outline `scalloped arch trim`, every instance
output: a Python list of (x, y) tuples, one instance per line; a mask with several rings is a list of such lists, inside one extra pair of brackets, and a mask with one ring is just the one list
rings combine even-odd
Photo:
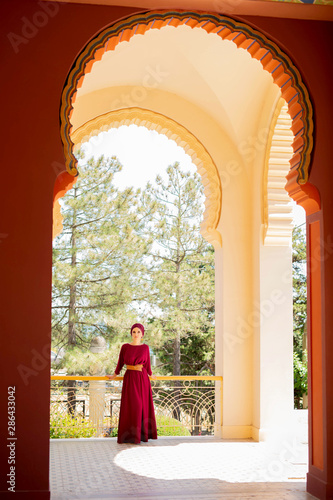
[(281, 95), (288, 104), (288, 112), (292, 121), (292, 128), (294, 139), (292, 144), (293, 152), (290, 162), (291, 168), (288, 174), (288, 180), (286, 188), (290, 195), (299, 202), (304, 204), (308, 200), (318, 196), (314, 187), (307, 183), (313, 142), (313, 113), (308, 91), (303, 83), (299, 72), (290, 59), (277, 45), (260, 32), (243, 23), (224, 16), (188, 11), (179, 12), (175, 11), (152, 11), (141, 14), (137, 14), (121, 20), (99, 33), (94, 39), (89, 42), (79, 55), (69, 73), (63, 90), (60, 109), (61, 137), (63, 143), (67, 171), (72, 175), (77, 175), (76, 160), (73, 153), (73, 143), (71, 139), (72, 126), (70, 121), (77, 90), (82, 84), (85, 74), (91, 71), (94, 63), (102, 58), (105, 51), (114, 50), (118, 43), (129, 40), (136, 35), (142, 35), (150, 29), (160, 29), (165, 26), (171, 26), (175, 27), (182, 25), (203, 29), (208, 33), (214, 33), (224, 40), (232, 41), (238, 48), (248, 51), (251, 56), (260, 61), (264, 69), (272, 75), (273, 81), (281, 88)]
[(143, 126), (150, 130), (155, 130), (159, 133), (166, 135), (169, 139), (174, 140), (191, 158), (201, 176), (202, 181), (206, 198), (206, 207), (202, 224), (201, 225), (201, 233), (204, 238), (216, 248), (222, 247), (222, 240), (220, 232), (216, 229), (220, 218), (222, 190), (217, 168), (213, 160), (201, 142), (183, 126), (164, 115), (148, 110), (136, 107), (132, 107), (114, 111), (101, 115), (89, 121), (72, 133), (72, 139), (75, 149), (92, 137), (98, 135), (101, 131), (106, 131), (113, 127), (118, 128), (123, 125), (135, 124), (139, 126)]
[(298, 171), (298, 183), (307, 183), (310, 155), (313, 145), (313, 114), (312, 107), (307, 90), (303, 83), (299, 72), (287, 55), (281, 51), (279, 47), (260, 32), (245, 24), (224, 16), (218, 16), (206, 13), (167, 11), (154, 11), (143, 14), (135, 15), (120, 21), (102, 31), (98, 36), (88, 43), (76, 60), (68, 76), (62, 96), (61, 109), (61, 135), (65, 149), (66, 165), (69, 172), (76, 176), (76, 161), (72, 151), (73, 144), (70, 137), (71, 127), (70, 118), (77, 89), (82, 85), (85, 74), (91, 71), (94, 62), (101, 59), (105, 51), (114, 50), (117, 44), (124, 41), (128, 41), (135, 35), (142, 35), (150, 29), (160, 29), (164, 26), (172, 26), (176, 27), (184, 24), (191, 27), (204, 29), (208, 33), (215, 33), (223, 40), (233, 41), (237, 47), (248, 51), (252, 57), (260, 61), (264, 69), (272, 75), (274, 82), (281, 88), (281, 95), (288, 104), (288, 111), (292, 120), (292, 129), (295, 137), (292, 145), (294, 153), (291, 162), (291, 168)]
[(293, 210), (290, 198), (285, 188), (286, 178), (290, 167), (289, 162), (293, 152), (292, 148), (293, 136), (291, 128), (291, 119), (288, 113), (287, 104), (281, 97), (275, 109), (268, 140), (263, 178), (263, 214), (264, 232), (263, 237), (265, 246), (289, 246), (292, 238), (293, 222)]

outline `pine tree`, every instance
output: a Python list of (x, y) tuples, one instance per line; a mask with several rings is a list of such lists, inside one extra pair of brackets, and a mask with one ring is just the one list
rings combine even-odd
[(132, 306), (148, 293), (143, 285), (139, 291), (136, 285), (145, 268), (142, 262), (142, 256), (149, 250), (149, 238), (143, 239), (143, 228), (152, 206), (139, 206), (138, 199), (140, 192), (130, 188), (121, 192), (113, 186), (113, 177), (123, 168), (115, 157), (84, 160), (80, 154), (80, 175), (73, 189), (68, 192), (62, 200), (63, 230), (54, 243), (53, 284), (53, 339), (59, 345), (88, 345), (93, 336), (102, 335), (110, 340), (115, 333), (128, 332), (131, 322), (137, 318)]
[(299, 409), (303, 396), (307, 394), (307, 337), (306, 332), (307, 310), (307, 299), (306, 254), (306, 239), (304, 230), (300, 227), (296, 227), (293, 231), (293, 255), (292, 259), (293, 275), (293, 321), (294, 367), (294, 386), (295, 406)]
[[(157, 210), (149, 229), (153, 236), (154, 242), (153, 250), (150, 254), (152, 258), (150, 271), (151, 283), (155, 298), (154, 302), (155, 310), (151, 321), (156, 337), (159, 335), (161, 350), (161, 359), (164, 352), (170, 352), (170, 341), (172, 345), (172, 354), (169, 359), (172, 360), (172, 375), (181, 375), (181, 349), (182, 340), (195, 337), (202, 338), (209, 332), (212, 340), (214, 325), (214, 319), (210, 313), (214, 307), (214, 264), (212, 247), (200, 236), (200, 223), (203, 212), (203, 187), (198, 175), (182, 171), (178, 163), (167, 168), (168, 180), (164, 183), (160, 176), (156, 178), (156, 187), (148, 185), (145, 194), (157, 202)], [(190, 363), (190, 359), (187, 355), (186, 363)], [(207, 349), (213, 350), (213, 343)], [(184, 358), (186, 358), (185, 350), (183, 348)], [(182, 348), (186, 346), (185, 340)]]

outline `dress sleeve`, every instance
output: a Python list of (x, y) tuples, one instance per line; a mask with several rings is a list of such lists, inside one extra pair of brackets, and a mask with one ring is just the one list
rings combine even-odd
[(117, 366), (115, 370), (115, 374), (118, 375), (119, 375), (120, 372), (124, 365), (124, 345), (122, 345), (120, 352)]
[(150, 352), (148, 344), (147, 347), (147, 358), (146, 365), (145, 367), (148, 374), (150, 377), (152, 374), (150, 359)]

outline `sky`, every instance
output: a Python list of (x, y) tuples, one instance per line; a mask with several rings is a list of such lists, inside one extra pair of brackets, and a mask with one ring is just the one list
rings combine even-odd
[[(82, 148), (85, 152), (87, 157), (93, 156), (98, 157), (102, 155), (107, 156), (116, 156), (123, 166), (123, 170), (115, 175), (114, 182), (119, 189), (132, 186), (144, 189), (148, 181), (153, 182), (157, 174), (166, 177), (165, 171), (167, 167), (177, 161), (179, 162), (182, 168), (188, 171), (195, 172), (196, 168), (191, 159), (175, 141), (169, 139), (163, 134), (150, 130), (142, 126), (132, 125), (128, 126), (122, 126), (118, 128), (113, 128), (106, 132), (102, 132), (97, 136), (91, 138)], [(297, 227), (305, 222), (305, 213), (302, 207), (297, 206), (293, 201), (294, 215), (294, 222)]]
[(166, 136), (155, 131), (151, 131), (142, 126), (131, 125), (111, 129), (107, 132), (103, 132), (97, 136), (90, 139), (89, 143), (85, 143), (83, 148), (87, 157), (91, 156), (98, 157), (103, 154), (106, 156), (117, 156), (120, 162), (123, 166), (123, 170), (115, 175), (114, 181), (116, 186), (121, 189), (132, 186), (143, 189), (149, 181), (153, 181), (158, 174), (164, 177), (166, 168), (178, 160), (184, 169), (195, 173), (196, 168), (191, 159), (175, 141), (169, 140)]

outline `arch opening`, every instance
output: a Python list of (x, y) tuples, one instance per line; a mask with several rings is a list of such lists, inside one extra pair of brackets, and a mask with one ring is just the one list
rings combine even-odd
[[(154, 128), (154, 134), (149, 133), (149, 127), (145, 126), (141, 126), (140, 128), (145, 130), (146, 135), (150, 135), (154, 137), (158, 146), (157, 150), (155, 145), (152, 147), (154, 159), (153, 163), (149, 157), (150, 155), (146, 154), (148, 144), (144, 147), (141, 148), (141, 144), (138, 144), (138, 141), (133, 141), (132, 146), (132, 151), (136, 153), (134, 153), (134, 157), (130, 163), (135, 167), (132, 171), (133, 175), (135, 173), (137, 168), (140, 173), (148, 165), (156, 164), (158, 161), (159, 154), (163, 154), (163, 149), (166, 145), (167, 142), (169, 146), (172, 146), (172, 150), (170, 152), (170, 157), (172, 154), (175, 155), (180, 156), (181, 159), (179, 159), (180, 165), (182, 167), (183, 156), (188, 156), (184, 162), (185, 168), (180, 168), (180, 175), (176, 174), (176, 178), (180, 178), (183, 189), (185, 184), (186, 185), (181, 198), (184, 203), (179, 206), (179, 204), (176, 208), (178, 209), (178, 206), (180, 207), (182, 213), (184, 209), (185, 228), (186, 230), (183, 234), (183, 241), (184, 245), (180, 249), (181, 258), (180, 256), (180, 267), (185, 267), (185, 271), (186, 277), (190, 276), (192, 271), (188, 269), (193, 266), (194, 272), (192, 273), (198, 276), (205, 276), (204, 265), (205, 260), (203, 256), (208, 254), (211, 256), (207, 260), (206, 265), (210, 270), (210, 275), (211, 279), (209, 281), (209, 293), (207, 293), (206, 298), (208, 301), (207, 296), (210, 295), (210, 308), (212, 308), (212, 304), (214, 304), (214, 286), (211, 284), (214, 283), (214, 268), (213, 264), (214, 258), (214, 253), (210, 245), (205, 244), (200, 237), (199, 232), (199, 220), (198, 213), (201, 215), (203, 211), (203, 199), (204, 197), (203, 186), (201, 185), (200, 176), (195, 173), (195, 164), (188, 165), (191, 163), (190, 158), (188, 154), (184, 154), (183, 152), (179, 153), (179, 147), (176, 147), (176, 141), (167, 139), (166, 134), (159, 132)], [(67, 211), (67, 224), (65, 233), (64, 238), (73, 241), (73, 238), (76, 240), (77, 247), (79, 248), (79, 240), (80, 236), (77, 234), (75, 237), (75, 224), (74, 220), (77, 222), (79, 219), (79, 227), (82, 220), (77, 218), (76, 219), (76, 215), (68, 215), (69, 208), (71, 207), (74, 211), (79, 213), (78, 217), (80, 217), (83, 210), (83, 205), (80, 205), (80, 209), (78, 209), (78, 205), (71, 206), (71, 200), (76, 200), (82, 196), (81, 201), (82, 202), (84, 187), (82, 189), (82, 183), (79, 187), (80, 179), (83, 180), (83, 186), (87, 186), (87, 180), (88, 182), (88, 196), (89, 200), (94, 199), (92, 192), (96, 193), (97, 189), (97, 196), (99, 196), (98, 190), (105, 192), (105, 186), (104, 189), (100, 187), (103, 182), (93, 182), (96, 178), (95, 169), (95, 159), (98, 163), (98, 159), (100, 159), (98, 164), (103, 165), (103, 160), (100, 155), (103, 153), (104, 159), (109, 158), (110, 160), (114, 160), (118, 163), (118, 158), (121, 164), (123, 164), (124, 170), (126, 172), (127, 163), (126, 160), (127, 155), (124, 156), (122, 160), (122, 148), (117, 149), (117, 139), (110, 140), (109, 144), (106, 142), (110, 139), (103, 134), (103, 140), (101, 136), (99, 141), (94, 141), (96, 146), (98, 142), (99, 146), (101, 146), (98, 151), (92, 150), (88, 147), (87, 149), (92, 153), (94, 160), (85, 162), (86, 164), (83, 169), (83, 163), (79, 163), (81, 171), (81, 176), (77, 178), (79, 179), (75, 187), (78, 191), (77, 193), (75, 192), (74, 194), (69, 192), (69, 196), (65, 203), (65, 214)], [(152, 291), (150, 292), (151, 294), (150, 298), (148, 293), (144, 286), (142, 287), (146, 293), (143, 292), (143, 297), (141, 300), (142, 303), (147, 303), (148, 307), (145, 312), (145, 307), (141, 308), (140, 299), (137, 298), (140, 297), (140, 276), (143, 272), (142, 271), (142, 267), (145, 268), (145, 263), (141, 266), (141, 270), (139, 275), (134, 274), (138, 271), (134, 268), (139, 266), (133, 265), (132, 269), (134, 278), (132, 277), (131, 273), (131, 269), (127, 268), (130, 272), (124, 272), (124, 269), (127, 269), (125, 264), (123, 268), (121, 266), (122, 274), (129, 276), (135, 282), (135, 286), (138, 290), (138, 293), (135, 297), (135, 293), (131, 296), (135, 298), (132, 301), (131, 306), (132, 308), (132, 304), (139, 304), (137, 308), (133, 306), (133, 308), (137, 313), (139, 317), (138, 320), (145, 319), (145, 321), (141, 321), (148, 327), (148, 336), (149, 334), (149, 329), (151, 333), (154, 329), (156, 334), (156, 329), (155, 325), (151, 325), (151, 321), (154, 317), (153, 314), (155, 313), (154, 306), (156, 307), (156, 298), (154, 297), (156, 290), (155, 286), (151, 287)], [(126, 184), (121, 181), (119, 185), (118, 181), (113, 177), (108, 187), (114, 187), (117, 192), (123, 197), (122, 199), (126, 198), (126, 193), (131, 190), (127, 188), (133, 187), (135, 192), (137, 188), (143, 189), (142, 179), (139, 180), (139, 185), (134, 181), (135, 175), (132, 176), (127, 173)], [(194, 290), (196, 287), (199, 291), (200, 295), (199, 299), (200, 301), (198, 309), (201, 310), (204, 306), (204, 301), (202, 295), (201, 288), (193, 286), (188, 295), (191, 296), (191, 304), (190, 304), (193, 308), (193, 302), (195, 294)], [(130, 127), (129, 128), (129, 123), (125, 123), (127, 124), (121, 128), (124, 130), (118, 132), (120, 132), (118, 136), (121, 142), (124, 144), (127, 142), (121, 136), (121, 132), (124, 137), (127, 131), (123, 129), (126, 129), (132, 128), (132, 133), (133, 129), (137, 129), (136, 132), (137, 134), (139, 132), (139, 128), (136, 124)], [(156, 262), (154, 259), (154, 263), (148, 262), (152, 254), (147, 253), (147, 255), (145, 250), (141, 256), (144, 260), (148, 255), (147, 262), (147, 269), (151, 265), (150, 272), (151, 270), (150, 279), (152, 279), (152, 275), (155, 269), (152, 269), (156, 266)], [(78, 149), (84, 144), (87, 139), (87, 135), (83, 135), (87, 132), (82, 130), (81, 133), (76, 139), (76, 148)], [(147, 225), (143, 230), (140, 226), (141, 237), (142, 235), (144, 239), (150, 231), (150, 223), (154, 226), (154, 222), (148, 217), (148, 221)], [(197, 241), (198, 249), (198, 254), (201, 248), (201, 258), (196, 259), (196, 253), (192, 246), (190, 233), (193, 233), (189, 229), (193, 229), (194, 238), (192, 239), (194, 245)], [(131, 254), (128, 250), (126, 255), (126, 243), (123, 243), (120, 251), (125, 255), (124, 261), (131, 261)], [(147, 247), (152, 244), (154, 245), (158, 245), (158, 238), (155, 238), (157, 231), (155, 230), (153, 239), (147, 237)], [(148, 201), (147, 205), (144, 203), (142, 204), (143, 212), (138, 208), (138, 214), (140, 214), (141, 219), (145, 219), (143, 215), (145, 207), (149, 205), (149, 194), (147, 200), (144, 195), (142, 199)], [(209, 345), (210, 349), (214, 344), (214, 338), (213, 334), (214, 330), (213, 325), (210, 329), (209, 340), (210, 341)], [(158, 171), (154, 172), (152, 167), (151, 170), (150, 176), (150, 180), (153, 184), (152, 176), (158, 174), (162, 175), (162, 171), (160, 166), (158, 166)], [(149, 343), (154, 349), (157, 349), (159, 337), (156, 335), (157, 342), (154, 345), (153, 341), (153, 337), (148, 338)], [(124, 330), (123, 324), (121, 324), (120, 320), (116, 326), (112, 325), (113, 328), (117, 328), (121, 335), (123, 328)], [(95, 211), (93, 217), (91, 214), (93, 211), (91, 203), (90, 206), (90, 211), (87, 216), (94, 220), (99, 219), (95, 215)], [(184, 309), (185, 314), (186, 314), (191, 318), (195, 316), (192, 310), (188, 310)], [(95, 124), (91, 130), (95, 134), (99, 134), (100, 130)], [(115, 123), (111, 121), (105, 125), (108, 131)], [(163, 161), (163, 167), (172, 163), (169, 158)], [(140, 196), (140, 192), (138, 191), (134, 193), (134, 197), (136, 202)], [(153, 194), (153, 199), (154, 197), (154, 189), (151, 191), (149, 186), (147, 186), (147, 193)], [(176, 179), (170, 175), (170, 169), (172, 168), (168, 169), (167, 173), (169, 178), (168, 181), (170, 182), (170, 179)], [(125, 310), (125, 317), (128, 312), (126, 310), (126, 303), (124, 300), (124, 305), (120, 306)], [(209, 321), (213, 323), (213, 313), (209, 313)], [(128, 145), (131, 144), (131, 138), (133, 138), (133, 133), (127, 139)], [(61, 239), (56, 242), (56, 247), (61, 248)], [(73, 224), (72, 229), (72, 233), (73, 237), (72, 236), (68, 236), (71, 224)], [(94, 235), (90, 235), (87, 237), (85, 237), (88, 244), (92, 241), (89, 237)], [(115, 275), (112, 279), (115, 283), (120, 276)], [(121, 228), (121, 219), (116, 217), (116, 220), (119, 221), (118, 228)], [(79, 265), (75, 258), (75, 263), (73, 267), (78, 269)], [(114, 339), (116, 343), (117, 341), (118, 332), (115, 339), (111, 337), (110, 343), (114, 341)], [(193, 326), (193, 330), (190, 331), (194, 338), (196, 332)], [(86, 160), (88, 159), (85, 148), (84, 148), (83, 152)], [(162, 217), (168, 212), (163, 210), (160, 212)], [(107, 254), (111, 254), (110, 250), (110, 246), (107, 245)], [(168, 295), (171, 297), (173, 294), (175, 288), (173, 288), (171, 294), (165, 294), (167, 298)], [(175, 170), (178, 170), (178, 159), (177, 157), (175, 168)], [(81, 263), (83, 260), (84, 248), (80, 257)], [(207, 361), (207, 357), (203, 357), (203, 364), (205, 365)], [(107, 207), (108, 205), (104, 198), (101, 205), (105, 204)], [(186, 221), (190, 218), (190, 225), (186, 226)], [(169, 190), (170, 183), (168, 184), (166, 192), (170, 193)], [(150, 316), (145, 316), (147, 309), (149, 313), (150, 311)], [(199, 328), (202, 328), (204, 321), (199, 324)], [(140, 134), (143, 144), (144, 140), (143, 134)], [(188, 248), (185, 247), (188, 240), (190, 242)], [(155, 187), (161, 186), (158, 180)], [(146, 276), (142, 279), (141, 284), (145, 282)], [(76, 302), (73, 300), (70, 307), (74, 308), (73, 304)], [(140, 206), (141, 201), (139, 201), (138, 205), (135, 204), (136, 207), (141, 207)], [(103, 318), (107, 324), (107, 316), (105, 313), (105, 318)], [(192, 363), (188, 370), (194, 369)], [(186, 211), (183, 207), (189, 207), (190, 210)], [(93, 246), (98, 249), (98, 244), (97, 246), (95, 241)], [(140, 241), (139, 231), (138, 233), (138, 237), (136, 241)], [(115, 210), (111, 210), (108, 212), (114, 214)], [(117, 256), (118, 263), (122, 257)], [(185, 278), (184, 282), (188, 282), (191, 280)], [(192, 221), (191, 223), (191, 218), (195, 223), (191, 227)], [(97, 169), (101, 171), (103, 170), (102, 166)], [(103, 251), (103, 244), (100, 247), (102, 253)], [(136, 261), (136, 263), (140, 261), (140, 256)], [(168, 272), (165, 267), (163, 273)], [(184, 256), (182, 256), (182, 248), (184, 251)], [(157, 140), (157, 135), (162, 136)], [(134, 205), (127, 211), (130, 212)], [(196, 206), (201, 209), (196, 211)], [(115, 175), (118, 176), (118, 172), (121, 173), (118, 170)], [(170, 189), (171, 193), (171, 200), (172, 198), (172, 189)], [(185, 249), (189, 253), (185, 255)], [(212, 426), (210, 426), (210, 432), (212, 432)], [(169, 217), (168, 221), (174, 220)], [(185, 297), (182, 298), (183, 302), (185, 302)], [(214, 360), (214, 354), (211, 354), (211, 355)], [(187, 198), (186, 193), (190, 193)], [(120, 127), (121, 123), (116, 124)], [(141, 161), (138, 157), (142, 156)], [(148, 156), (148, 161), (144, 161), (145, 158), (146, 160)], [(118, 152), (120, 152), (120, 156), (118, 157)], [(120, 285), (118, 291), (120, 291), (121, 287)], [(77, 294), (78, 296), (80, 292), (78, 290)], [(109, 319), (109, 325), (112, 323)], [(78, 321), (77, 324), (83, 324)], [(187, 375), (186, 372), (181, 375)], [(176, 254), (179, 255), (178, 249)], [(93, 134), (89, 135), (93, 138)], [(126, 149), (130, 149), (126, 145)], [(77, 156), (81, 159), (81, 155)], [(71, 250), (73, 254), (73, 246)], [(159, 252), (155, 251), (155, 255)], [(93, 278), (89, 275), (89, 279)], [(136, 281), (135, 277), (139, 277)], [(96, 309), (98, 309), (98, 305), (96, 305)], [(115, 323), (119, 320), (115, 319)], [(178, 150), (178, 152), (175, 153), (175, 150)], [(174, 244), (174, 239), (171, 243)], [(184, 171), (191, 171), (188, 173)], [(165, 229), (164, 227), (163, 232), (164, 234)], [(112, 255), (110, 259), (112, 262)], [(157, 415), (158, 415), (158, 410), (156, 411)], [(108, 163), (109, 159), (105, 162)], [(161, 307), (161, 311), (164, 312), (163, 310)], [(166, 150), (165, 153), (169, 153)], [(192, 195), (190, 194), (192, 189)], [(156, 198), (159, 200), (160, 202), (160, 198)], [(137, 211), (133, 209), (133, 212)], [(103, 280), (103, 286), (105, 283)], [(116, 146), (114, 150), (112, 149)], [(191, 182), (188, 182), (188, 178), (189, 180)], [(175, 184), (178, 186), (180, 184)], [(154, 229), (156, 230), (156, 225)], [(138, 249), (139, 247), (141, 245), (138, 245)], [(170, 261), (172, 259), (167, 259)], [(209, 265), (207, 264), (209, 260)], [(61, 280), (58, 280), (58, 284), (59, 282)], [(170, 279), (166, 281), (171, 281)], [(198, 361), (198, 365), (199, 363), (201, 361)], [(201, 369), (203, 367), (200, 367), (200, 371)], [(59, 252), (58, 256), (61, 253)], [(116, 315), (113, 316), (116, 318)], [(100, 123), (96, 125), (100, 125)], [(171, 145), (171, 141), (173, 144)], [(122, 174), (125, 172), (121, 172)], [(153, 210), (153, 214), (155, 213)], [(184, 372), (186, 368), (185, 366)], [(149, 300), (151, 303), (150, 305)], [(163, 342), (163, 335), (162, 340)], [(176, 198), (177, 201), (177, 195)], [(104, 267), (107, 268), (107, 266)], [(79, 277), (82, 278), (82, 276)], [(156, 322), (156, 316), (155, 319)], [(77, 332), (80, 333), (80, 331)], [(204, 351), (204, 349), (201, 350)], [(162, 251), (163, 253), (163, 248)], [(175, 251), (174, 254), (175, 256)], [(64, 259), (59, 259), (62, 260)], [(78, 280), (81, 281), (83, 280)], [(93, 302), (96, 303), (98, 302)], [(208, 319), (208, 314), (207, 317)], [(127, 320), (128, 322), (128, 317)], [(162, 348), (161, 351), (162, 353)]]
[[(67, 156), (67, 170), (70, 175), (77, 175), (75, 159), (73, 153), (74, 145), (110, 126), (110, 122), (114, 124), (135, 123), (155, 127), (184, 147), (185, 151), (194, 151), (193, 159), (204, 172), (203, 177), (208, 202), (207, 207), (211, 224), (206, 224), (204, 237), (213, 243), (216, 249), (221, 250), (221, 237), (218, 228), (221, 213), (222, 191), (217, 162), (204, 143), (184, 126), (165, 114), (138, 107), (117, 109), (95, 117), (74, 130), (71, 118), (78, 89), (83, 85), (86, 74), (92, 71), (95, 62), (102, 60), (104, 54), (137, 35), (144, 35), (148, 30), (170, 27), (188, 26), (192, 29), (203, 29), (207, 35), (213, 34), (246, 51), (252, 58), (259, 62), (279, 89), (281, 99), (286, 103), (284, 111), (291, 122), (291, 157), (290, 164), (284, 173), (288, 171), (286, 188), (291, 197), (307, 209), (308, 213), (317, 210), (320, 205), (317, 191), (308, 181), (310, 158), (313, 142), (312, 108), (308, 93), (297, 69), (289, 58), (276, 45), (263, 35), (248, 26), (225, 17), (189, 12), (184, 13), (152, 12), (143, 15), (133, 16), (105, 30), (90, 42), (76, 61), (69, 75), (63, 96), (61, 110), (62, 130), (62, 138)], [(251, 343), (261, 336), (260, 324), (254, 324), (251, 301), (257, 297), (252, 289), (247, 296), (238, 297), (236, 287), (234, 288), (234, 304), (237, 300), (245, 318), (251, 318), (248, 337)], [(250, 271), (249, 252), (237, 253), (236, 259), (240, 258), (239, 274), (246, 270), (246, 282), (251, 282), (253, 270)], [(245, 426), (236, 432), (243, 432), (242, 437), (259, 437), (260, 420), (257, 427)], [(224, 437), (233, 437), (234, 427), (227, 423), (235, 417), (226, 418), (224, 426)], [(230, 309), (230, 324), (230, 329), (242, 329), (232, 321), (232, 316), (237, 317), (237, 310)], [(248, 382), (248, 387), (243, 387), (245, 397), (249, 398), (251, 388)], [(247, 229), (243, 224), (241, 229), (248, 238)], [(235, 222), (229, 218), (229, 230)], [(234, 238), (236, 247), (243, 243)], [(217, 302), (222, 302), (220, 289)], [(228, 258), (233, 258), (233, 252), (229, 250)], [(243, 336), (237, 340), (245, 345)], [(219, 264), (218, 272), (222, 272), (222, 264)], [(246, 213), (247, 221), (251, 220), (250, 215)], [(276, 258), (271, 254), (271, 263)], [(267, 288), (267, 293), (275, 292)], [(251, 403), (248, 403), (250, 416)], [(263, 286), (259, 279), (258, 286)], [(204, 156), (206, 161), (199, 160)], [(286, 284), (286, 291), (290, 284)]]
[(200, 175), (203, 183), (206, 200), (205, 205), (206, 207), (203, 221), (201, 225), (201, 233), (204, 238), (216, 248), (221, 247), (222, 243), (221, 233), (216, 229), (220, 218), (221, 200), (222, 195), (221, 184), (216, 166), (211, 156), (201, 142), (183, 126), (170, 119), (155, 112), (139, 108), (127, 108), (108, 113), (91, 120), (75, 131), (72, 136), (73, 144), (76, 149), (84, 142), (90, 138), (97, 135), (102, 131), (106, 131), (112, 127), (117, 127), (133, 124), (144, 126), (149, 130), (155, 130), (166, 135), (166, 137), (175, 141), (177, 145), (182, 147), (186, 153), (190, 156)]
[(70, 120), (77, 91), (83, 83), (85, 75), (91, 71), (95, 62), (100, 60), (106, 51), (114, 50), (119, 43), (127, 42), (134, 36), (143, 35), (148, 31), (154, 29), (160, 29), (166, 26), (177, 27), (183, 25), (189, 26), (193, 29), (203, 29), (209, 34), (214, 33), (222, 40), (229, 40), (239, 48), (247, 51), (251, 57), (260, 61), (263, 68), (271, 74), (273, 81), (281, 90), (281, 96), (285, 99), (292, 122), (292, 128), (294, 139), (292, 144), (293, 154), (290, 162), (291, 168), (288, 175), (286, 188), (288, 192), (296, 202), (302, 204), (308, 213), (316, 210), (320, 206), (318, 193), (315, 188), (308, 183), (308, 176), (310, 164), (310, 155), (313, 145), (313, 132), (312, 107), (306, 87), (303, 83), (299, 72), (290, 59), (277, 45), (261, 33), (245, 24), (223, 16), (193, 12), (180, 12), (156, 11), (129, 17), (104, 30), (87, 45), (75, 62), (68, 76), (62, 97), (61, 108), (61, 135), (65, 150), (66, 168), (71, 175), (77, 175), (76, 162), (73, 152), (73, 143), (71, 138), (72, 126)]

